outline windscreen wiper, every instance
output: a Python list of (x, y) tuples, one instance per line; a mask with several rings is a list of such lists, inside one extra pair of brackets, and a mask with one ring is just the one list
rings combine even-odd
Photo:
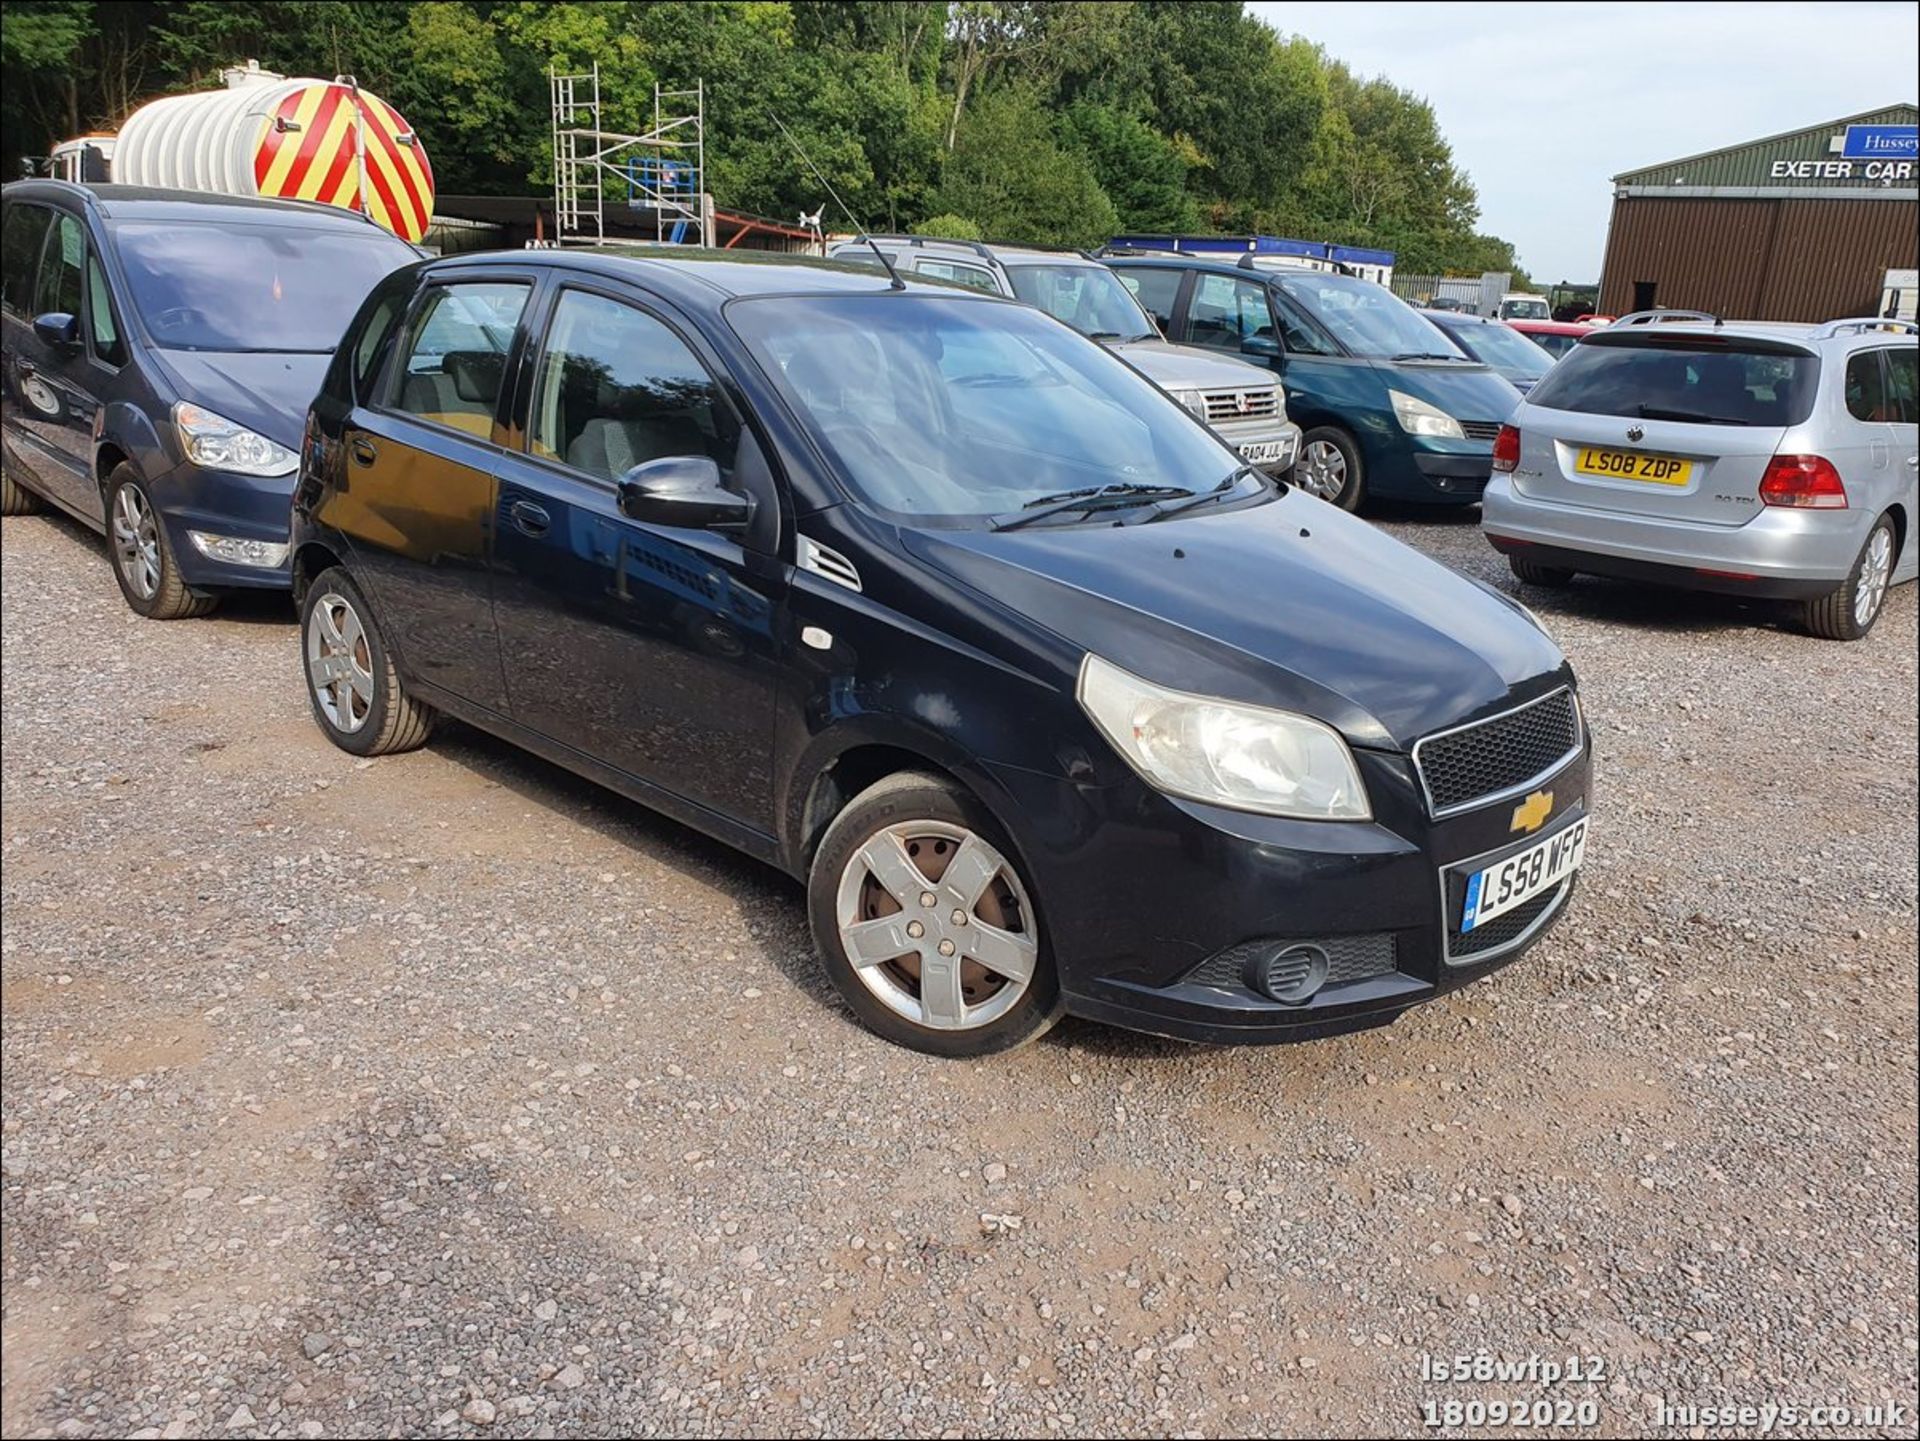
[(1181, 514), (1209, 503), (1228, 498), (1242, 478), (1249, 475), (1259, 476), (1253, 466), (1241, 466), (1224, 478), (1219, 484), (1208, 490), (1179, 499), (1157, 508), (1149, 520), (1157, 521)]
[(1465, 361), (1467, 357), (1442, 353), (1420, 352), (1409, 352), (1394, 355), (1390, 358), (1395, 362), (1418, 361), (1447, 361), (1452, 362)]
[(1740, 418), (1718, 416), (1690, 410), (1652, 406), (1642, 403), (1637, 408), (1638, 414), (1643, 418), (1659, 419), (1685, 423), (1695, 423), (1738, 426), (1742, 426), (1748, 423)]
[(995, 531), (1015, 530), (1069, 510), (1093, 511), (1101, 509), (1134, 506), (1153, 499), (1181, 498), (1192, 494), (1183, 487), (1129, 482), (1084, 488), (1040, 497), (1025, 504), (1019, 512), (996, 518), (992, 527)]

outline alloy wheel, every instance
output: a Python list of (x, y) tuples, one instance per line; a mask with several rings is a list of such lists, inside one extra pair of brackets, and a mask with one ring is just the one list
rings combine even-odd
[(1321, 499), (1334, 503), (1345, 490), (1347, 481), (1347, 465), (1345, 456), (1336, 444), (1325, 440), (1315, 440), (1307, 444), (1296, 467), (1294, 479), (1296, 484)]
[(374, 688), (371, 649), (366, 630), (351, 601), (336, 591), (329, 591), (316, 599), (309, 616), (306, 647), (308, 675), (317, 703), (331, 725), (344, 734), (356, 733), (365, 725), (372, 710)]
[(843, 953), (863, 985), (884, 1004), (909, 1021), (932, 1029), (965, 1030), (986, 1026), (1012, 1009), (1029, 989), (1038, 961), (1038, 928), (1033, 909), (1014, 867), (994, 846), (965, 826), (921, 819), (890, 826), (876, 833), (848, 859), (838, 886), (836, 916)]
[(1875, 618), (1889, 586), (1893, 560), (1893, 540), (1891, 532), (1883, 525), (1874, 531), (1863, 559), (1854, 599), (1854, 615), (1856, 624), (1864, 628)]
[(159, 589), (162, 561), (158, 522), (150, 504), (138, 486), (126, 483), (118, 489), (114, 501), (111, 528), (114, 562), (130, 590), (142, 601), (151, 601)]

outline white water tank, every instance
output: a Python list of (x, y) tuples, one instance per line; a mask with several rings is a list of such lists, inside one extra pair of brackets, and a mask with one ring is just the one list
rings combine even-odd
[(405, 120), (379, 97), (339, 81), (281, 77), (252, 65), (225, 72), (229, 89), (167, 97), (140, 107), (121, 128), (110, 161), (115, 183), (275, 198), (315, 200), (363, 212), (405, 239), (416, 241), (424, 234), (432, 215), (433, 179), (427, 156)]

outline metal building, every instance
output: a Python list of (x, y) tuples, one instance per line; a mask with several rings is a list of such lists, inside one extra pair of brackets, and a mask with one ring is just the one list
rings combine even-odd
[(1920, 241), (1920, 157), (1914, 105), (1905, 103), (1617, 175), (1598, 308), (1612, 315), (1658, 307), (1692, 308), (1744, 319), (1814, 321), (1882, 313), (1889, 271), (1913, 270)]

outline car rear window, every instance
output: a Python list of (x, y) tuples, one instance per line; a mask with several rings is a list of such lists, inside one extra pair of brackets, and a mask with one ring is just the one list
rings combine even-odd
[(1624, 343), (1603, 341), (1595, 337), (1573, 347), (1527, 397), (1534, 406), (1574, 412), (1708, 424), (1775, 427), (1799, 424), (1810, 414), (1818, 375), (1819, 359), (1810, 353), (1776, 345), (1675, 336)]

